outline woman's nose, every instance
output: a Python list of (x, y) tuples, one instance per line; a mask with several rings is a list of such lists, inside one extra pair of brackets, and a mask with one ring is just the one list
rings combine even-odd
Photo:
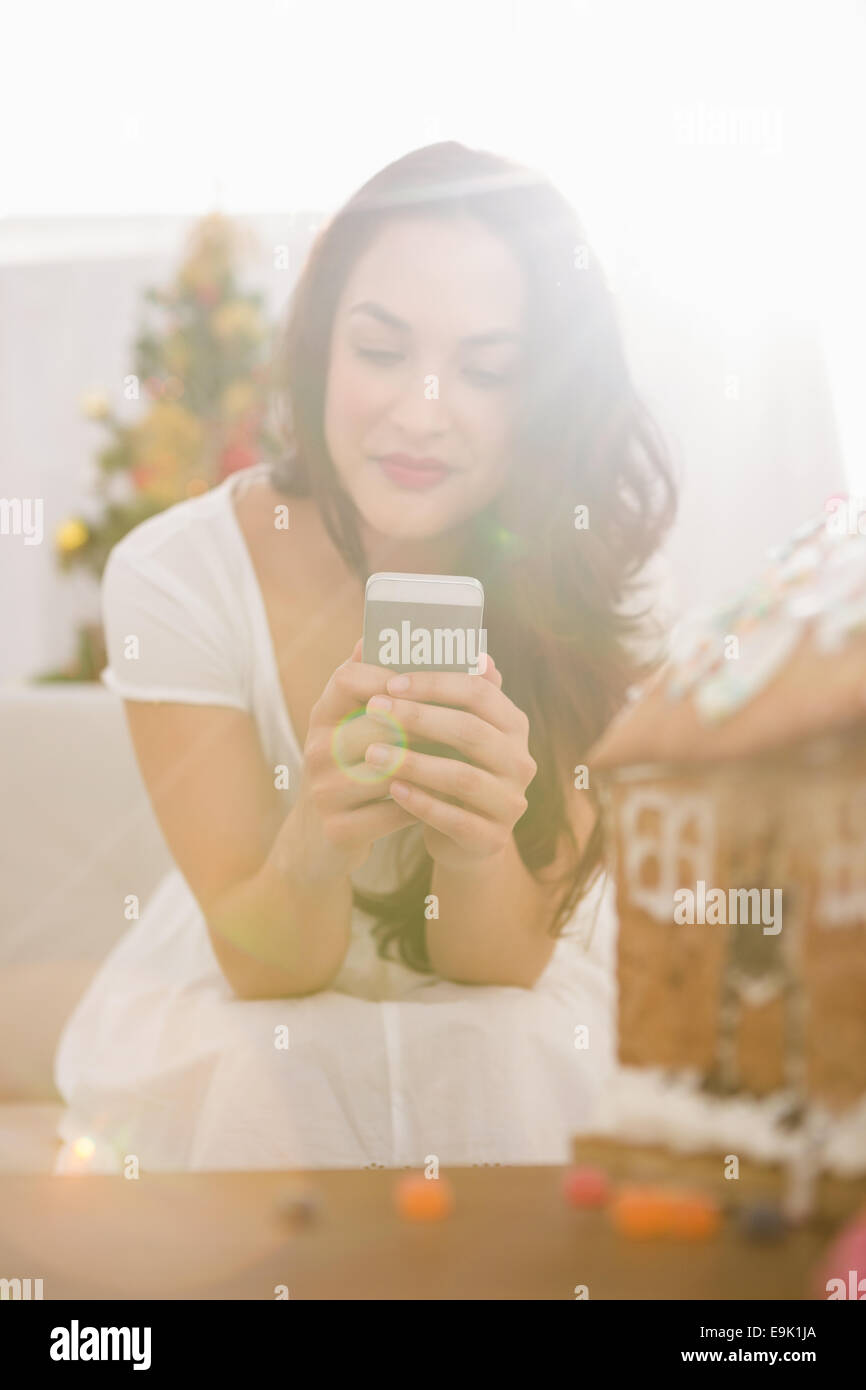
[(393, 406), (392, 413), (395, 422), (407, 429), (425, 433), (443, 433), (447, 421), (448, 405), (440, 394), (440, 377), (436, 372), (415, 372), (409, 375)]

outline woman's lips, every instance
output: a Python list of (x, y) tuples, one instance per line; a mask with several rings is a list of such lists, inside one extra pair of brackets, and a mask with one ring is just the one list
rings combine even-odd
[(405, 489), (418, 490), (428, 489), (443, 481), (451, 470), (445, 465), (435, 459), (414, 459), (404, 455), (390, 455), (376, 460), (388, 479), (397, 486)]

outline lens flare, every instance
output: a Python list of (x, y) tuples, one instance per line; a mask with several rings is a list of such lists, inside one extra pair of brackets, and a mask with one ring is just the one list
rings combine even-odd
[[(336, 764), (347, 777), (356, 782), (366, 784), (377, 784), (392, 777), (402, 762), (408, 743), (408, 737), (404, 728), (396, 718), (386, 714), (376, 717), (391, 728), (398, 738), (392, 746), (403, 751), (398, 762), (386, 769), (381, 768), (366, 762), (350, 762), (346, 746), (345, 731), (352, 722), (366, 714), (366, 709), (362, 707), (348, 715), (336, 726), (332, 739), (331, 748), (333, 759)], [(391, 741), (382, 737), (384, 742)]]

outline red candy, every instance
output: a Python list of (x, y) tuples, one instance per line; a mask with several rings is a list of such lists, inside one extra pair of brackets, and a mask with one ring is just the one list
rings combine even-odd
[(866, 1297), (866, 1207), (839, 1232), (824, 1256), (815, 1277), (815, 1297), (825, 1300), (850, 1300), (863, 1301)]
[(578, 1208), (593, 1208), (605, 1205), (609, 1199), (611, 1190), (607, 1175), (602, 1169), (588, 1165), (584, 1165), (568, 1169), (563, 1180), (563, 1195), (567, 1203)]

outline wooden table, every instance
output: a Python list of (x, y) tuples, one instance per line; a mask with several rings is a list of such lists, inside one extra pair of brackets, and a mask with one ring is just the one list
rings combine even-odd
[[(436, 1224), (409, 1224), (394, 1210), (393, 1193), (399, 1171), (331, 1171), (306, 1174), (239, 1172), (143, 1175), (136, 1180), (103, 1176), (17, 1176), (0, 1179), (0, 1277), (43, 1278), (44, 1299), (274, 1299), (276, 1286), (286, 1285), (290, 1299), (575, 1299), (575, 1286), (587, 1285), (590, 1299), (796, 1299), (810, 1296), (810, 1275), (829, 1234), (826, 1230), (798, 1230), (767, 1249), (747, 1244), (729, 1222), (720, 1236), (704, 1244), (632, 1242), (615, 1233), (604, 1211), (574, 1211), (561, 1198), (563, 1170), (557, 1167), (457, 1168), (447, 1171), (457, 1196), (454, 1215)], [(279, 1194), (299, 1185), (319, 1194), (319, 1215), (298, 1230), (278, 1211)]]

